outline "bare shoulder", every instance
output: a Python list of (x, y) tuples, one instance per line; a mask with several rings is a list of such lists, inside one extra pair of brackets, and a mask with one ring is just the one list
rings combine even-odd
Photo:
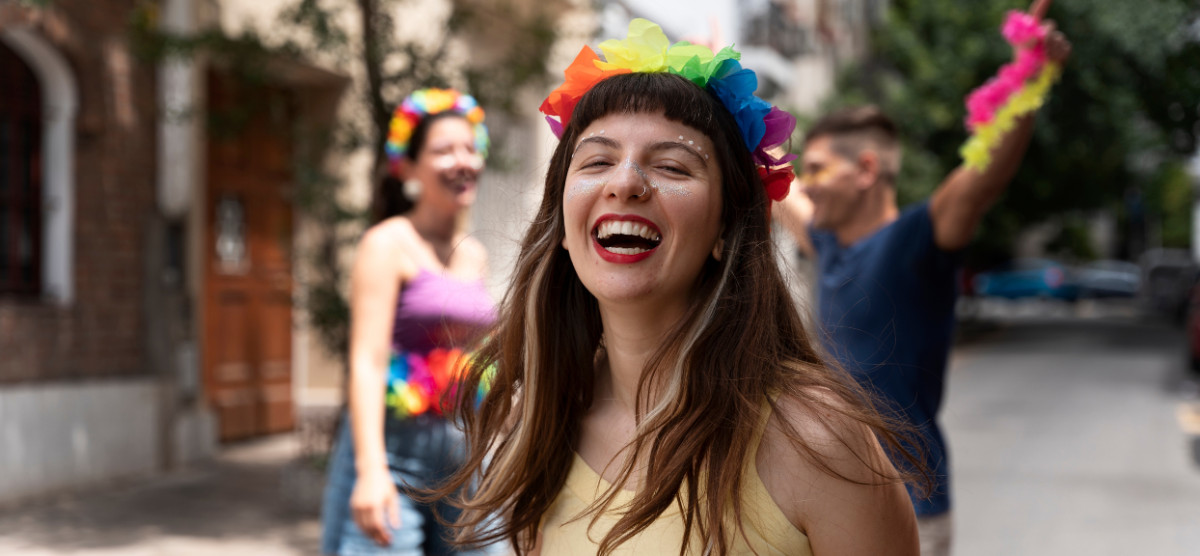
[(355, 257), (354, 269), (364, 272), (375, 272), (390, 270), (402, 276), (415, 265), (409, 254), (418, 237), (411, 223), (404, 217), (392, 217), (369, 228), (360, 239)]
[(402, 216), (396, 216), (382, 221), (372, 226), (365, 231), (360, 241), (359, 249), (396, 249), (414, 240), (417, 236), (416, 232), (410, 221)]
[(804, 390), (800, 396), (782, 395), (777, 398), (763, 437), (763, 449), (770, 450), (781, 464), (781, 473), (796, 473), (808, 468), (828, 465), (835, 471), (855, 480), (868, 480), (873, 473), (865, 466), (858, 464), (859, 460), (868, 459), (874, 452), (875, 440), (869, 428), (849, 415), (855, 409), (851, 402), (824, 388), (813, 387)]
[(898, 546), (916, 546), (915, 517), (904, 485), (895, 479), (895, 471), (869, 427), (854, 417), (856, 405), (824, 388), (810, 388), (797, 395), (780, 395), (768, 421), (758, 453), (757, 470), (765, 487), (788, 520), (808, 536), (816, 554), (909, 554), (907, 550), (896, 551)]

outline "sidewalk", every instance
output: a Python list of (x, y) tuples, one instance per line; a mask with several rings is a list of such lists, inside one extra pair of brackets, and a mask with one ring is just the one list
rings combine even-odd
[(261, 556), (311, 555), (318, 554), (320, 529), (313, 496), (320, 483), (319, 474), (296, 475), (294, 462), (300, 451), (297, 435), (286, 434), (225, 448), (216, 461), (203, 466), (127, 484), (0, 511), (0, 554), (27, 556), (70, 555), (93, 556)]

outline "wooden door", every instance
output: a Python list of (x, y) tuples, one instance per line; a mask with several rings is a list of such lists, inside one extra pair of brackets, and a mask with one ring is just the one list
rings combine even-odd
[(256, 86), (252, 89), (220, 75), (210, 73), (208, 91), (210, 117), (207, 151), (204, 314), (205, 338), (203, 365), (206, 398), (217, 414), (221, 441), (228, 441), (292, 429), (294, 422), (291, 363), (292, 337), (292, 290), (291, 255), (293, 214), (290, 128), (295, 110), (292, 97), (281, 89)]

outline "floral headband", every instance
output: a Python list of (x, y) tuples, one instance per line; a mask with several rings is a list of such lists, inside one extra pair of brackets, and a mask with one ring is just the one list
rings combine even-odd
[(797, 157), (793, 154), (776, 157), (769, 152), (790, 140), (796, 121), (791, 114), (754, 96), (758, 79), (753, 71), (740, 67), (741, 54), (728, 46), (715, 53), (708, 47), (681, 41), (671, 45), (660, 26), (647, 20), (639, 18), (630, 22), (626, 40), (607, 40), (598, 46), (605, 56), (603, 60), (590, 48), (585, 46), (565, 72), (565, 82), (547, 96), (540, 108), (555, 135), (561, 138), (564, 129), (569, 123), (576, 104), (592, 87), (605, 78), (624, 73), (669, 73), (681, 76), (713, 93), (735, 118), (745, 144), (750, 151), (771, 199), (778, 201), (786, 196), (794, 175), (790, 162)]
[(486, 159), (489, 142), (488, 131), (483, 122), (485, 116), (483, 110), (472, 96), (450, 89), (427, 88), (414, 91), (396, 108), (390, 121), (385, 151), (389, 161), (389, 167), (393, 174), (398, 175), (400, 162), (408, 149), (408, 144), (415, 129), (422, 119), (430, 115), (451, 111), (461, 114), (473, 127), (476, 151)]

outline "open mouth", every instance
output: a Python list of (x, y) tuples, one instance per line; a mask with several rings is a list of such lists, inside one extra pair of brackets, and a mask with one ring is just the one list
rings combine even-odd
[(593, 235), (598, 245), (606, 251), (620, 255), (638, 255), (650, 252), (660, 245), (662, 237), (658, 230), (651, 224), (636, 221), (611, 219), (598, 222), (593, 231)]
[(442, 186), (455, 194), (460, 194), (475, 186), (477, 174), (473, 171), (455, 171), (451, 172), (444, 172), (439, 175), (439, 180)]

